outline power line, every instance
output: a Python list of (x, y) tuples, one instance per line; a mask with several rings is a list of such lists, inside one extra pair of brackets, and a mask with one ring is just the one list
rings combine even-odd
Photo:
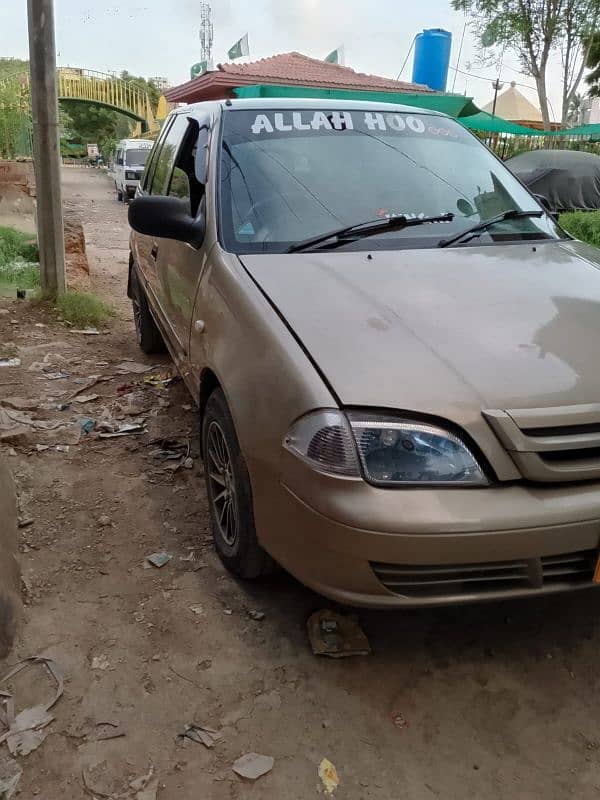
[[(466, 76), (482, 80), (493, 83), (496, 78), (478, 75), (473, 73), (462, 70), (457, 67), (451, 67), (452, 70)], [(533, 86), (514, 81), (515, 85), (532, 90), (532, 91), (536, 91), (536, 88)]]

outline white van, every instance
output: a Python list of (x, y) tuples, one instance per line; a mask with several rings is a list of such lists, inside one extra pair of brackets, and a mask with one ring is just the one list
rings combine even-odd
[(118, 201), (126, 201), (135, 196), (136, 190), (144, 170), (145, 164), (154, 142), (150, 140), (134, 139), (123, 139), (118, 143), (116, 152), (114, 170), (115, 187)]

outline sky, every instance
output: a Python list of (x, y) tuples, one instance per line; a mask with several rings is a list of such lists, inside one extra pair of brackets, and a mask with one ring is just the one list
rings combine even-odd
[[(323, 58), (340, 44), (344, 44), (346, 64), (359, 71), (397, 78), (415, 35), (424, 28), (442, 27), (453, 34), (451, 66), (457, 66), (459, 46), (465, 23), (464, 15), (451, 9), (450, 0), (377, 0), (287, 0), (211, 0), (214, 29), (213, 61), (226, 61), (228, 47), (248, 32), (251, 61), (277, 53), (295, 50), (316, 58)], [(164, 76), (174, 85), (189, 79), (189, 67), (199, 59), (199, 0), (72, 0), (54, 0), (58, 66), (74, 66), (106, 72), (126, 70), (145, 77)], [(450, 72), (447, 88), (474, 97), (479, 106), (488, 103), (493, 93), (491, 82), (496, 76), (495, 67), (478, 65), (474, 36), (467, 26), (459, 67), (465, 74)], [(26, 0), (10, 3), (0, 1), (0, 57), (28, 58)], [(537, 105), (533, 80), (520, 74), (517, 59), (507, 54), (504, 59), (501, 77), (506, 89), (514, 79), (525, 96)], [(556, 115), (560, 116), (559, 65), (555, 63), (550, 72), (549, 96)], [(402, 74), (403, 79), (410, 80), (412, 73), (412, 55)]]

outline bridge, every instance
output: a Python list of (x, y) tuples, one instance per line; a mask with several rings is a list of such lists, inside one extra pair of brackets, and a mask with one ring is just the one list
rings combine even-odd
[[(66, 67), (57, 69), (57, 88), (59, 100), (87, 103), (98, 105), (125, 115), (137, 123), (133, 135), (154, 134), (160, 129), (160, 121), (166, 117), (169, 108), (165, 98), (161, 97), (158, 109), (153, 109), (148, 93), (136, 84), (110, 74), (85, 69)], [(0, 80), (0, 158), (31, 154), (31, 118), (29, 73), (16, 73)]]

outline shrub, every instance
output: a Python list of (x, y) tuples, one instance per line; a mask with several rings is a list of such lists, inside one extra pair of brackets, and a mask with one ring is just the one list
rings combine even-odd
[(114, 309), (95, 295), (90, 293), (69, 291), (58, 297), (56, 306), (62, 317), (66, 322), (79, 327), (86, 327), (90, 326), (97, 327), (104, 323), (115, 314)]
[(559, 224), (569, 233), (576, 238), (595, 246), (600, 247), (600, 211), (577, 211), (575, 212), (567, 212), (560, 215)]

